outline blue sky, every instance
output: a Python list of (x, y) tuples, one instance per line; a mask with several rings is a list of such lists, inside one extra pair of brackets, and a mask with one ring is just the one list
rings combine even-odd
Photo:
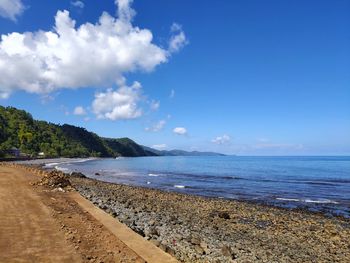
[[(78, 125), (105, 137), (130, 137), (139, 143), (164, 149), (206, 150), (243, 155), (350, 155), (350, 1), (205, 1), (153, 1), (105, 0), (73, 1), (59, 0), (45, 1), (17, 0), (0, 3), (0, 33), (2, 37), (0, 50), (0, 105), (13, 106), (29, 111), (35, 118), (57, 123)], [(103, 12), (108, 12), (111, 22), (99, 27), (96, 23)], [(78, 27), (90, 22), (88, 29), (78, 34)], [(117, 11), (117, 3), (123, 6)]]

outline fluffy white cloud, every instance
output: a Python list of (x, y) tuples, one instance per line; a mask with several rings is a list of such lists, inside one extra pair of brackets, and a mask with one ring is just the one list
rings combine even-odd
[(77, 0), (73, 1), (71, 1), (71, 5), (75, 6), (76, 7), (81, 8), (81, 9), (85, 7), (85, 6), (84, 2)]
[(173, 131), (175, 134), (182, 135), (186, 135), (187, 133), (187, 129), (183, 127), (177, 127), (173, 129)]
[(172, 51), (177, 50), (182, 46), (180, 38), (182, 31), (173, 32), (170, 45), (168, 50), (154, 44), (152, 32), (132, 25), (132, 19), (136, 12), (130, 6), (131, 0), (117, 0), (118, 8), (118, 19), (104, 12), (96, 24), (86, 23), (76, 27), (75, 22), (70, 16), (68, 11), (58, 11), (55, 17), (55, 25), (51, 31), (43, 31), (20, 33), (16, 32), (1, 36), (0, 47), (0, 97), (7, 97), (15, 90), (24, 90), (31, 93), (48, 93), (61, 88), (76, 88), (97, 86), (108, 88), (121, 81), (125, 73), (137, 71), (151, 71), (158, 65), (167, 61)]
[(145, 130), (147, 131), (151, 131), (156, 132), (162, 130), (166, 123), (166, 121), (165, 120), (161, 120), (159, 121), (151, 127), (146, 127)]
[(229, 142), (230, 142), (231, 139), (230, 136), (229, 136), (225, 134), (223, 136), (219, 136), (213, 139), (212, 142), (216, 144), (225, 144)]
[(105, 92), (95, 94), (95, 98), (92, 105), (92, 111), (96, 114), (98, 118), (103, 119), (118, 120), (123, 119), (133, 119), (142, 116), (142, 110), (138, 106), (138, 102), (141, 98), (142, 88), (140, 82), (134, 82), (132, 86), (128, 86), (124, 85), (115, 90), (109, 89)]
[(73, 112), (74, 115), (86, 115), (86, 113), (85, 109), (81, 106), (77, 106), (77, 108), (76, 106)]
[(157, 145), (152, 145), (152, 148), (160, 150), (162, 150), (168, 147), (167, 146), (166, 144), (155, 144)]
[(17, 17), (22, 14), (25, 8), (21, 0), (0, 0), (0, 16), (11, 19), (11, 20), (16, 21)]
[(176, 23), (172, 23), (174, 24), (171, 27), (171, 31), (173, 34), (170, 39), (169, 42), (169, 51), (172, 53), (177, 52), (181, 49), (186, 45), (188, 44), (188, 42), (184, 32), (182, 29), (182, 26)]

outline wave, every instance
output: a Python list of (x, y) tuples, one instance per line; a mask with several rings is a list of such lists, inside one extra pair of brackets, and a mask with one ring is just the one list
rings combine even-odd
[(338, 202), (336, 201), (331, 200), (327, 199), (314, 199), (316, 200), (311, 199), (307, 199), (289, 198), (284, 198), (278, 197), (280, 198), (276, 198), (276, 200), (284, 201), (295, 202), (313, 203), (322, 204), (338, 204)]
[(62, 164), (61, 163), (55, 162), (51, 163), (48, 163), (43, 166), (46, 167), (54, 167), (58, 165), (58, 164)]
[(187, 187), (183, 185), (182, 185), (174, 185), (175, 188), (181, 188), (182, 189)]
[(326, 199), (322, 200), (316, 200), (308, 199), (304, 199), (303, 202), (308, 203), (312, 203), (327, 204), (338, 204), (338, 202)]
[(62, 167), (58, 166), (55, 166), (54, 168), (59, 171), (64, 172), (66, 172), (70, 170), (67, 168)]
[(148, 176), (153, 177), (157, 177), (161, 175), (159, 174), (149, 173)]
[(67, 164), (80, 163), (96, 160), (96, 158), (87, 158), (85, 159), (68, 160), (66, 160), (58, 161), (50, 163), (47, 163), (43, 166), (46, 167), (54, 167), (61, 164)]
[(301, 200), (300, 199), (292, 198), (276, 198), (276, 200), (287, 201), (300, 202)]

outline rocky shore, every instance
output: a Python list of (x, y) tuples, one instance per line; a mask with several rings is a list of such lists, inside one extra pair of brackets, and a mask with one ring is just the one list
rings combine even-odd
[(213, 199), (143, 188), (107, 183), (86, 178), (80, 174), (75, 174), (69, 178), (72, 185), (85, 197), (127, 225), (142, 236), (183, 262), (329, 262), (350, 262), (350, 220), (342, 218), (329, 218), (320, 214), (315, 214), (304, 211), (295, 211), (243, 202), (218, 199)]

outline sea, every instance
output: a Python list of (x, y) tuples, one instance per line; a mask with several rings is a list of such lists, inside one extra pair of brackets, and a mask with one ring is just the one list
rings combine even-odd
[(62, 163), (47, 164), (65, 172), (79, 171), (91, 178), (114, 183), (145, 187), (209, 197), (249, 201), (292, 209), (301, 208), (316, 212), (320, 212), (329, 216), (339, 216), (350, 218), (350, 157), (318, 156), (269, 157), (233, 156), (170, 156), (168, 157), (145, 157), (70, 161)]

